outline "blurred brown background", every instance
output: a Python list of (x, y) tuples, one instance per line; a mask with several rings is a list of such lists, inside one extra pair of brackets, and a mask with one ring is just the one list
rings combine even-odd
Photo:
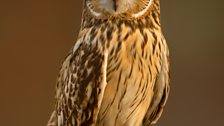
[[(54, 104), (54, 91), (56, 78), (60, 65), (70, 48), (74, 45), (80, 25), (81, 17), (82, 0), (1, 0), (0, 3), (0, 120), (1, 126), (44, 126), (48, 120)], [(162, 20), (163, 30), (169, 45), (171, 53), (172, 81), (171, 94), (164, 113), (157, 126), (223, 126), (224, 108), (224, 35), (224, 0), (162, 0)]]

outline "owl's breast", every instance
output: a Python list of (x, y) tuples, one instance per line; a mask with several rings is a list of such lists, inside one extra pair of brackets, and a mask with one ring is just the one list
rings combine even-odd
[(108, 53), (107, 80), (107, 86), (105, 90), (99, 115), (98, 119), (99, 125), (114, 126), (121, 126), (125, 125), (130, 126), (140, 126), (145, 115), (147, 111), (148, 107), (151, 102), (153, 94), (153, 90), (152, 88), (155, 81), (155, 75), (151, 69), (152, 69), (150, 62), (151, 49), (150, 41), (147, 41), (143, 50), (142, 47), (142, 43), (144, 38), (140, 35), (141, 34), (137, 32), (132, 35), (128, 37), (123, 41), (112, 41)]

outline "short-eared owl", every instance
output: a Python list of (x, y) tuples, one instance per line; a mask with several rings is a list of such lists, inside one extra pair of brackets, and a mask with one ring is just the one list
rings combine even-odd
[(169, 91), (169, 51), (165, 40), (161, 31), (160, 16), (160, 0), (84, 0), (83, 17), (81, 27), (77, 41), (63, 63), (58, 77), (55, 96), (56, 102), (55, 109), (48, 123), (48, 126), (148, 126), (155, 123), (160, 117), (168, 97)]

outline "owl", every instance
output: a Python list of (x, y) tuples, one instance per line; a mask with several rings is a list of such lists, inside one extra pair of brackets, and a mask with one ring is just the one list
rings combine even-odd
[(56, 85), (55, 104), (55, 108), (47, 125), (50, 126), (149, 126), (156, 123), (162, 113), (169, 94), (169, 51), (163, 35), (161, 31), (160, 14), (160, 0), (83, 0), (83, 17), (80, 30), (77, 41), (65, 59), (60, 70)]

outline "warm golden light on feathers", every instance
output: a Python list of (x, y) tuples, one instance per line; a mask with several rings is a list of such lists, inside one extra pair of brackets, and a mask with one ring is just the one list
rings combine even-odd
[(56, 106), (51, 118), (47, 126), (137, 126), (148, 126), (155, 123), (161, 115), (169, 94), (169, 51), (165, 40), (161, 32), (160, 17), (160, 7), (159, 0), (84, 0), (84, 6), (82, 23), (78, 39), (73, 49), (66, 58), (62, 66), (58, 77), (56, 93)]

